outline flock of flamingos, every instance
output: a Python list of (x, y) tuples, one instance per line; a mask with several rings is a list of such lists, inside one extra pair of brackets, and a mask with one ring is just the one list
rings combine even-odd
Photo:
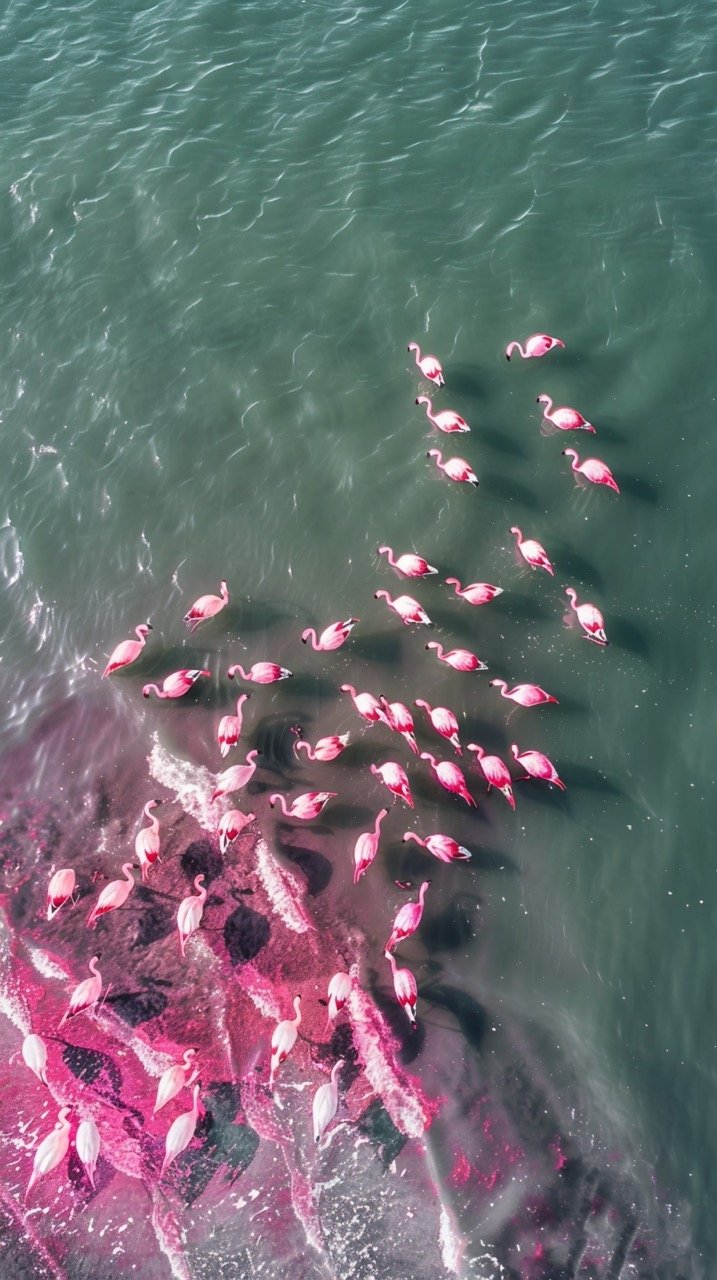
[[(407, 706), (343, 684), (340, 691), (352, 697), (356, 713), (371, 725), (380, 724), (402, 738), (412, 753), (428, 763), (440, 785), (472, 807), (476, 804), (460, 766), (426, 751), (419, 752), (412, 713)], [(154, 1112), (159, 1111), (186, 1086), (193, 1086), (193, 1108), (175, 1119), (168, 1130), (160, 1179), (193, 1138), (199, 1115), (199, 1092), (193, 1049), (187, 1049), (182, 1062), (169, 1068), (159, 1080)], [(413, 1026), (416, 1020), (417, 986), (413, 972), (396, 964), (395, 948), (419, 928), (429, 881), (421, 883), (418, 899), (399, 908), (383, 953), (391, 968), (396, 997)], [(37, 1146), (25, 1200), (38, 1181), (62, 1162), (69, 1148), (71, 1108), (63, 1106), (54, 1129)], [(466, 743), (488, 787), (497, 789), (514, 809), (513, 779), (505, 761), (474, 743)], [(318, 1088), (313, 1099), (313, 1132), (317, 1143), (337, 1114), (340, 1060), (334, 1064), (329, 1081)], [(135, 883), (133, 862), (122, 865), (123, 877), (104, 886), (88, 916), (88, 925), (124, 905)], [(192, 934), (200, 927), (207, 892), (202, 874), (194, 878), (195, 893), (183, 898), (176, 915), (182, 955)], [(294, 1018), (279, 1022), (272, 1035), (269, 1087), (273, 1091), (276, 1072), (295, 1045), (301, 1018), (301, 997), (294, 999)], [(94, 1010), (102, 998), (103, 985), (96, 955), (90, 962), (91, 975), (74, 988), (60, 1026), (84, 1011)], [(134, 843), (143, 882), (160, 854), (159, 819), (151, 813), (158, 802), (150, 801), (143, 810), (149, 824), (139, 831)], [(287, 818), (312, 822), (337, 793), (316, 790), (297, 795), (288, 807), (283, 794), (270, 796), (271, 807), (278, 803)], [(217, 775), (211, 802), (233, 795), (245, 788), (257, 768), (258, 750), (249, 750), (244, 764), (232, 765)], [(522, 750), (514, 742), (510, 750), (525, 776), (565, 789), (552, 761), (539, 750)], [(575, 589), (564, 588), (575, 616), (587, 639), (602, 647), (608, 644), (603, 617), (596, 605), (578, 601)], [(416, 842), (443, 863), (470, 859), (470, 852), (449, 835), (434, 833), (423, 836), (407, 830), (403, 840)], [(458, 721), (451, 709), (415, 700), (435, 732), (462, 758)], [(143, 697), (180, 698), (210, 671), (185, 668), (167, 675), (161, 685), (145, 684)], [(392, 796), (414, 810), (408, 775), (400, 762), (389, 760), (369, 767)], [(80, 1120), (75, 1137), (76, 1148), (93, 1188), (101, 1138), (92, 1117)], [(575, 408), (554, 407), (549, 395), (539, 395), (546, 430), (596, 430)], [(359, 835), (354, 848), (354, 884), (362, 877), (378, 854), (381, 823), (389, 811), (382, 807), (372, 830)], [(301, 638), (319, 652), (336, 651), (345, 644), (359, 619), (351, 618), (330, 624), (319, 635), (311, 628)], [(293, 674), (273, 661), (257, 661), (247, 671), (239, 664), (230, 665), (227, 677), (256, 685), (270, 685)], [(310, 746), (298, 730), (295, 750), (314, 762), (334, 761), (347, 748), (349, 734), (326, 736)], [(145, 623), (136, 628), (136, 639), (123, 641), (113, 650), (102, 676), (107, 677), (138, 660), (152, 628)], [(419, 553), (395, 554), (389, 546), (377, 549), (401, 578), (418, 580), (438, 572)], [(407, 627), (428, 625), (432, 622), (420, 602), (410, 595), (375, 592)], [(526, 709), (558, 700), (535, 684), (490, 680), (503, 696)], [(577, 479), (620, 491), (607, 464), (593, 457), (580, 462), (575, 449), (565, 449)], [(73, 900), (77, 882), (73, 869), (56, 870), (48, 886), (47, 920)], [(222, 581), (219, 595), (205, 595), (196, 600), (183, 619), (190, 631), (218, 614), (230, 601), (226, 582)], [(237, 699), (235, 714), (223, 716), (216, 731), (222, 758), (239, 745), (247, 692)], [(553, 575), (555, 570), (543, 545), (513, 527), (517, 551), (531, 569)], [(222, 854), (256, 816), (231, 807), (218, 819), (217, 832)], [(447, 409), (434, 412), (430, 397), (420, 394), (415, 404), (424, 405), (430, 424), (446, 435), (471, 431), (461, 415)], [(487, 669), (475, 653), (464, 649), (446, 650), (433, 640), (425, 646), (456, 671), (469, 673)], [(565, 343), (547, 334), (533, 334), (524, 343), (511, 342), (505, 352), (508, 361), (516, 350), (523, 359), (541, 357)], [(479, 484), (471, 465), (459, 456), (444, 459), (437, 448), (427, 453), (453, 483)], [(503, 591), (487, 582), (462, 585), (457, 578), (447, 578), (457, 597), (476, 607), (487, 604)], [(46, 1084), (47, 1049), (40, 1035), (30, 1033), (22, 1044), (24, 1062)], [(352, 979), (341, 971), (331, 978), (328, 988), (328, 1027), (348, 1000)], [(422, 376), (437, 389), (445, 384), (440, 361), (412, 343), (408, 347)]]

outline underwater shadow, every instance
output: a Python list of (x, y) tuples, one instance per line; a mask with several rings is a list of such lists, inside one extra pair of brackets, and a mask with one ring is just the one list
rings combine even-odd
[(482, 473), (479, 477), (481, 488), (491, 496), (503, 502), (517, 504), (525, 510), (532, 513), (537, 513), (541, 511), (541, 504), (532, 490), (518, 481), (506, 479), (494, 473)]
[(481, 445), (484, 443), (495, 452), (505, 456), (525, 460), (529, 456), (528, 450), (516, 442), (507, 434), (503, 434), (496, 430), (484, 427), (477, 427), (476, 432), (479, 436)]
[(654, 507), (660, 507), (660, 487), (642, 477), (636, 476), (625, 477), (621, 475), (619, 481), (622, 494), (631, 496)]
[(597, 770), (583, 765), (566, 762), (557, 766), (559, 775), (569, 789), (581, 789), (604, 795), (627, 798), (627, 793), (611, 778), (602, 774)]
[(611, 645), (629, 652), (650, 662), (652, 660), (654, 651), (647, 628), (630, 620), (620, 617), (611, 616), (607, 625), (609, 641)]

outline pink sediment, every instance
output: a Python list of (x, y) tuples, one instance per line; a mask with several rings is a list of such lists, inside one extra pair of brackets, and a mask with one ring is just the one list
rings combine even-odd
[(182, 1243), (181, 1232), (176, 1216), (170, 1208), (165, 1196), (160, 1189), (155, 1188), (153, 1195), (152, 1216), (152, 1225), (160, 1248), (167, 1260), (174, 1280), (192, 1280)]

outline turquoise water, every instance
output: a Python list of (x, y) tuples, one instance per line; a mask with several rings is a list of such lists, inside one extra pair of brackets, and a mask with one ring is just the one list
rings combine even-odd
[[(86, 776), (115, 767), (129, 743), (149, 752), (153, 737), (216, 771), (211, 719), (195, 730), (139, 698), (139, 678), (98, 686), (108, 651), (143, 620), (155, 624), (142, 674), (267, 657), (323, 679), (261, 694), (267, 724), (289, 711), (315, 734), (354, 727), (350, 705), (332, 698), (341, 680), (409, 701), (419, 695), (454, 706), (474, 738), (507, 755), (513, 740), (548, 752), (569, 787), (564, 797), (523, 787), (514, 817), (499, 798), (480, 799), (479, 827), (454, 807), (456, 833), (485, 851), (471, 868), (434, 868), (435, 911), (457, 884), (475, 902), (468, 936), (435, 954), (500, 1023), (533, 1028), (557, 1081), (564, 1063), (580, 1082), (577, 1129), (597, 1145), (628, 1152), (704, 1259), (717, 1251), (712, 1122), (717, 1055), (712, 975), (714, 757), (711, 445), (717, 380), (711, 356), (715, 278), (715, 15), (703, 6), (632, 5), (420, 4), (89, 3), (73, 5), (8, 3), (0, 20), (0, 565), (5, 581), (1, 627), (6, 750), (14, 751), (71, 698), (85, 739)], [(473, 646), (490, 667), (486, 676), (451, 675), (372, 596), (397, 582), (374, 556), (381, 542), (419, 551), (444, 572), (503, 586), (499, 602), (473, 611), (432, 581), (415, 588), (446, 643)], [(412, 339), (442, 358), (447, 385), (436, 401), (465, 415), (472, 435), (436, 440), (413, 398), (425, 388), (405, 348)], [(234, 603), (226, 625), (186, 638), (180, 620), (192, 600), (225, 577)], [(612, 646), (603, 652), (563, 626), (565, 584), (603, 609)], [(333, 665), (297, 645), (299, 630), (352, 615), (362, 620)], [(585, 412), (598, 434), (542, 436), (535, 397), (542, 391)], [(576, 490), (560, 449), (570, 445), (611, 465), (623, 493)], [(562, 704), (511, 719), (488, 678), (539, 682)], [(528, 577), (515, 562), (508, 528), (515, 523), (549, 549), (557, 578)], [(434, 444), (470, 459), (481, 481), (475, 494), (438, 477), (424, 455)], [(539, 329), (562, 337), (567, 347), (540, 361), (504, 361), (505, 344)], [(31, 797), (63, 786), (63, 761), (38, 748), (24, 782)], [(383, 893), (356, 899), (370, 948), (382, 944), (390, 914)], [(362, 762), (336, 783), (375, 811), (381, 799)], [(423, 827), (438, 817), (436, 789), (423, 778)], [(206, 705), (228, 702), (231, 689), (217, 673)], [(103, 718), (118, 724), (116, 738), (97, 746)], [(331, 843), (351, 847), (353, 832), (333, 831)], [(262, 829), (276, 821), (260, 797)]]

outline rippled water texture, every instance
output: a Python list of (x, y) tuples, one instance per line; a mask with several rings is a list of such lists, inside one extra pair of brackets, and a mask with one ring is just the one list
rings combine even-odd
[[(709, 6), (468, 4), (203, 3), (14, 3), (0, 16), (0, 539), (3, 726), (0, 1074), (2, 1274), (103, 1279), (136, 1262), (145, 1280), (268, 1277), (436, 1280), (436, 1276), (698, 1280), (715, 1258), (713, 925), (714, 711), (713, 497), (715, 226), (715, 16)], [(419, 695), (455, 708), (462, 736), (509, 758), (512, 741), (554, 758), (567, 792), (516, 781), (515, 815), (464, 759), (478, 813), (446, 794), (385, 728), (363, 729), (340, 683), (410, 702)], [(225, 677), (228, 663), (269, 658), (294, 670), (294, 680), (253, 691), (244, 740), (265, 753), (246, 796), (258, 821), (222, 861), (207, 800), (218, 767), (215, 724), (237, 694)], [(441, 576), (402, 589), (421, 598), (443, 643), (475, 649), (490, 671), (468, 676), (445, 669), (372, 593), (402, 588), (374, 551), (382, 543), (424, 554)], [(190, 1095), (152, 1118), (157, 1076), (191, 1042), (201, 1050), (203, 1111), (194, 1144), (158, 1188), (165, 1132)], [(83, 922), (99, 888), (129, 858), (143, 805), (155, 796), (167, 845), (148, 885), (90, 935)], [(51, 1130), (62, 1102), (96, 1117), (104, 1138), (95, 1194), (73, 1156), (24, 1198), (36, 1142)], [(418, 811), (391, 808), (377, 862), (354, 890), (352, 848), (386, 798), (367, 766), (393, 757), (408, 766)], [(430, 877), (422, 929), (398, 951), (420, 984), (416, 1033), (396, 1005), (382, 951), (394, 913)], [(413, 399), (428, 388), (405, 349), (411, 339), (442, 358), (447, 385), (435, 402), (465, 416), (472, 434), (438, 439)], [(266, 1087), (269, 1037), (301, 990), (305, 1031), (272, 1104)], [(96, 1024), (84, 1016), (56, 1030), (69, 993), (97, 950), (111, 991)], [(341, 1054), (339, 1126), (324, 1150), (311, 1143), (310, 1098)], [(200, 869), (211, 893), (202, 929), (180, 966), (173, 917)], [(278, 818), (267, 797), (318, 786), (339, 796), (309, 828)], [(603, 651), (563, 624), (566, 585), (603, 609), (611, 645)], [(310, 737), (351, 730), (352, 745), (335, 765), (298, 765), (291, 752), (295, 724)], [(143, 702), (140, 686), (182, 666), (213, 672), (183, 704)], [(445, 866), (400, 841), (411, 820), (416, 831), (448, 831), (474, 852), (471, 862)], [(101, 682), (110, 649), (147, 619), (155, 627), (137, 671)], [(542, 684), (561, 704), (513, 714), (488, 682), (496, 677)], [(542, 434), (537, 394), (582, 410), (598, 434)], [(361, 619), (345, 650), (319, 655), (299, 644), (300, 630), (350, 616)], [(43, 900), (52, 868), (74, 865), (82, 901), (47, 925)], [(575, 488), (563, 447), (606, 460), (622, 491)], [(231, 606), (190, 638), (180, 622), (192, 599), (228, 580)], [(326, 980), (341, 965), (356, 974), (351, 1009), (325, 1034)], [(546, 545), (557, 574), (530, 574), (515, 561), (511, 524)], [(30, 1028), (48, 1037), (50, 1094), (14, 1056)], [(541, 361), (504, 360), (505, 344), (544, 329), (567, 343)], [(435, 444), (475, 466), (479, 489), (451, 485), (425, 457)], [(440, 583), (450, 574), (503, 587), (494, 603), (473, 610)]]

